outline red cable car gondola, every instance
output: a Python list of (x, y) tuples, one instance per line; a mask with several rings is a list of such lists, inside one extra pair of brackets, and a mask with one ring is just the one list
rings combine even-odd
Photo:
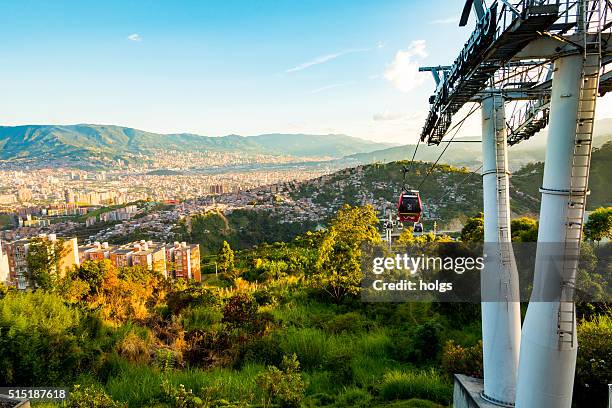
[(422, 205), (419, 194), (418, 190), (404, 190), (401, 194), (398, 203), (398, 217), (401, 222), (419, 222), (422, 211)]

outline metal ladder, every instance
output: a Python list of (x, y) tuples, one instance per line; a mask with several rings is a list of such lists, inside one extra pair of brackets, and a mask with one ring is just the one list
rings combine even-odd
[(583, 3), (587, 14), (596, 19), (596, 24), (589, 27), (592, 31), (597, 30), (597, 34), (589, 34), (586, 25), (584, 29), (583, 44), (583, 53), (584, 61), (581, 82), (581, 88), (578, 109), (577, 124), (571, 170), (570, 188), (567, 206), (561, 293), (559, 305), (557, 331), (559, 338), (559, 346), (566, 343), (574, 347), (576, 326), (575, 319), (576, 315), (574, 299), (576, 269), (578, 265), (586, 204), (592, 148), (592, 135), (601, 64), (601, 31), (598, 23), (601, 19), (599, 0), (588, 0)]
[[(495, 134), (496, 168), (497, 208), (498, 232), (498, 236), (500, 259), (502, 265), (506, 266), (511, 264), (512, 258), (512, 254), (508, 246), (511, 241), (508, 211), (508, 191), (509, 183), (508, 178), (507, 153), (507, 143), (506, 136), (503, 130), (497, 130), (496, 122), (498, 116), (494, 115), (496, 134)], [(501, 109), (504, 109), (503, 100)]]

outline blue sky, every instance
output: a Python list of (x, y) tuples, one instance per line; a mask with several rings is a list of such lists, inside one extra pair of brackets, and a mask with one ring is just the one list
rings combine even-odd
[(248, 135), (273, 132), (344, 133), (373, 140), (406, 143), (415, 141), (428, 107), (427, 98), (433, 89), (433, 80), (426, 74), (416, 74), (416, 66), (451, 63), (473, 27), (459, 28), (455, 22), (463, 4), (449, 0), (437, 0), (435, 9), (430, 1), (399, 0), (369, 1), (354, 0), (312, 1), (260, 0), (180, 1), (23, 1), (1, 2), (0, 8), (0, 123), (7, 125), (39, 123), (44, 124), (101, 123), (123, 125), (162, 133), (189, 132), (215, 136), (233, 133)]

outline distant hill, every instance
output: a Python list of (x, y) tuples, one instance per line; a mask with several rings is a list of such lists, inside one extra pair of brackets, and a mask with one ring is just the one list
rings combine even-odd
[(269, 134), (249, 137), (234, 135), (211, 137), (192, 134), (158, 134), (121, 126), (80, 124), (64, 126), (44, 125), (4, 126), (0, 127), (0, 160), (40, 158), (48, 159), (73, 157), (82, 159), (92, 156), (105, 156), (113, 158), (126, 158), (130, 155), (145, 154), (154, 150), (199, 151), (227, 151), (258, 154), (337, 158), (347, 155), (372, 151), (393, 146), (390, 144), (378, 143), (343, 135)]
[[(299, 204), (303, 200), (309, 201), (315, 208), (314, 212), (320, 214), (322, 225), (344, 204), (358, 205), (371, 204), (379, 211), (379, 216), (384, 217), (388, 208), (394, 213), (402, 185), (402, 166), (407, 164), (406, 160), (398, 162), (370, 164), (342, 170), (330, 175), (300, 183), (291, 194), (291, 198)], [(421, 182), (432, 163), (417, 162), (405, 181), (409, 188), (419, 188), (424, 208), (423, 221), (427, 230), (431, 229), (435, 220), (440, 230), (459, 230), (468, 217), (482, 211), (482, 184), (480, 174), (445, 165), (438, 165), (432, 173), (420, 187)], [(537, 209), (537, 203), (527, 197), (517, 196), (513, 189), (513, 211), (517, 214), (534, 213)]]
[[(370, 164), (345, 169), (316, 179), (298, 183), (291, 196), (298, 203), (304, 199), (315, 205), (323, 223), (330, 217), (345, 203), (356, 205), (371, 204), (381, 212), (381, 217), (387, 207), (394, 211), (402, 184), (402, 167), (407, 161)], [(467, 217), (482, 211), (482, 181), (480, 173), (475, 173), (447, 165), (438, 165), (429, 177), (421, 184), (432, 163), (416, 162), (405, 180), (409, 188), (419, 188), (425, 211), (423, 220), (429, 230), (435, 220), (440, 229), (458, 230)], [(529, 164), (512, 175), (510, 188), (512, 212), (514, 216), (525, 215), (537, 216), (540, 208), (540, 194), (538, 190), (542, 183), (543, 162)], [(593, 151), (590, 179), (591, 194), (587, 201), (589, 210), (602, 206), (611, 206), (612, 202), (609, 192), (609, 182), (612, 178), (612, 140)]]
[[(531, 163), (545, 160), (545, 150), (547, 135), (545, 131), (526, 141), (509, 148), (509, 166), (513, 171)], [(387, 162), (411, 159), (416, 146), (412, 144), (383, 149), (370, 152), (352, 154), (337, 161), (347, 166), (379, 162)], [(464, 166), (475, 169), (481, 165), (482, 147), (480, 143), (454, 143), (446, 150), (440, 162), (459, 167)], [(608, 141), (612, 140), (612, 119), (604, 119), (596, 122), (594, 130), (594, 146), (599, 147)], [(417, 152), (416, 160), (434, 162), (447, 144), (443, 143), (437, 146), (420, 145)], [(466, 140), (477, 140), (480, 138), (470, 138)]]

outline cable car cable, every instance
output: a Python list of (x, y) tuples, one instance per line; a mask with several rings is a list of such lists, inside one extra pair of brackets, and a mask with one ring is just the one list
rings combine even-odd
[(450, 130), (457, 128), (455, 132), (436, 160), (430, 168), (418, 186), (416, 190), (420, 190), (421, 187), (426, 180), (429, 175), (433, 172), (433, 170), (443, 155), (450, 145), (450, 144), (460, 130), (462, 126), (469, 117), (478, 109), (479, 105), (476, 104), (472, 110), (468, 112), (468, 114)]

